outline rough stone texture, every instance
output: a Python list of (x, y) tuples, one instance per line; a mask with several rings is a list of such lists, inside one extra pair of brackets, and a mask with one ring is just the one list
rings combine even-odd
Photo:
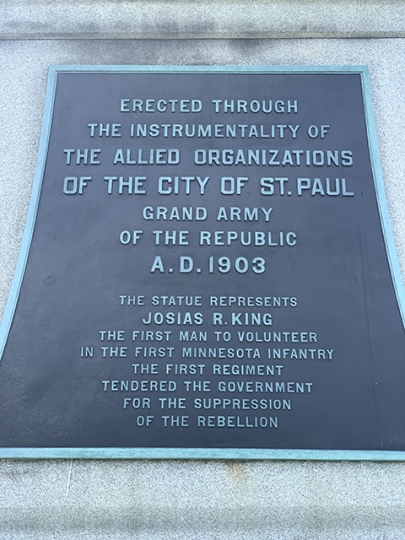
[(152, 38), (156, 39), (197, 38), (236, 38), (363, 37), (405, 37), (405, 0), (371, 0), (363, 1), (341, 0), (195, 0), (186, 2), (166, 0), (139, 0), (125, 1), (103, 0), (60, 0), (56, 2), (49, 0), (5, 0), (6, 5), (2, 8), (3, 16), (0, 20), (0, 39), (74, 39), (79, 36), (83, 39), (135, 39)]
[[(4, 461), (0, 462), (0, 538), (6, 540), (26, 539), (55, 540), (126, 540), (132, 538), (147, 540), (199, 538), (225, 540), (377, 539), (394, 540), (405, 539), (405, 463), (228, 462), (144, 461)], [(16, 261), (32, 185), (44, 102), (48, 64), (142, 64), (367, 65), (370, 69), (380, 151), (391, 217), (403, 275), (405, 271), (405, 200), (403, 188), (405, 165), (405, 131), (401, 122), (405, 115), (405, 39), (367, 40), (292, 40), (147, 41), (0, 41), (0, 290), (0, 312), (4, 308)], [(8, 2), (6, 7), (17, 8), (18, 2)]]
[(225, 463), (195, 462), (82, 462), (8, 462), (0, 463), (0, 480), (2, 488), (0, 511), (2, 539), (26, 538), (51, 539), (161, 539), (205, 538), (214, 539), (355, 539), (400, 539), (405, 537), (404, 488), (405, 472), (401, 464), (323, 463), (297, 463), (229, 462)]

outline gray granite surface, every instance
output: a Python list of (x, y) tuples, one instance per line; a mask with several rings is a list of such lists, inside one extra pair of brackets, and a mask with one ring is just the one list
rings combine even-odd
[(104, 0), (3, 0), (2, 13), (0, 20), (0, 39), (107, 39), (168, 39), (187, 38), (194, 39), (283, 38), (318, 37), (331, 38), (348, 37), (405, 37), (405, 0), (365, 0), (361, 1), (343, 0), (198, 0), (179, 1), (139, 0), (126, 1)]
[(1, 539), (50, 539), (55, 540), (98, 539), (190, 539), (253, 540), (352, 539), (399, 540), (405, 537), (405, 471), (402, 464), (325, 463), (203, 462), (132, 462), (128, 461), (110, 462), (90, 461), (20, 462), (0, 462), (0, 484), (3, 490), (0, 505)]

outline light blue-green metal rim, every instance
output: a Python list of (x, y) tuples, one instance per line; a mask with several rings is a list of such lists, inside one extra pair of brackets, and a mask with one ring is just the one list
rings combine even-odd
[(23, 279), (31, 245), (40, 197), (43, 178), (48, 148), (56, 87), (56, 74), (50, 70), (48, 79), (42, 129), (40, 139), (37, 162), (29, 208), (18, 259), (11, 288), (0, 328), (0, 363), (2, 358), (14, 315)]
[(357, 450), (353, 451), (337, 450), (294, 450), (282, 449), (278, 450), (260, 449), (206, 449), (196, 448), (190, 449), (164, 448), (38, 448), (2, 448), (0, 452), (0, 459), (113, 459), (186, 460), (257, 460), (336, 461), (405, 461), (405, 452), (395, 451), (367, 451)]
[[(212, 72), (225, 73), (321, 73), (325, 74), (348, 73), (357, 73), (361, 75), (368, 137), (372, 169), (385, 243), (394, 285), (403, 322), (405, 327), (404, 308), (404, 291), (390, 223), (378, 151), (368, 71), (365, 66), (175, 66), (91, 66), (50, 66), (43, 123), (31, 201), (14, 279), (0, 330), (0, 362), (14, 315), (31, 245), (38, 207), (49, 141), (57, 78), (57, 73), (87, 72), (134, 73), (139, 72), (160, 73), (164, 72), (173, 73), (208, 73)], [(19, 459), (170, 459), (225, 460), (229, 459), (248, 460), (381, 461), (405, 461), (405, 452), (368, 450), (344, 450), (232, 449), (120, 448), (2, 448), (0, 452), (0, 459), (8, 458)]]
[(296, 73), (321, 73), (325, 74), (348, 73), (362, 73), (368, 69), (364, 66), (263, 66), (259, 65), (255, 66), (226, 65), (222, 66), (205, 66), (193, 65), (185, 66), (173, 65), (169, 66), (149, 65), (54, 65), (50, 67), (50, 73), (55, 72), (70, 72), (68, 73), (80, 72), (105, 73), (105, 72), (128, 73), (146, 72), (151, 73), (179, 73), (183, 72), (194, 73), (277, 73), (283, 74)]
[(362, 74), (362, 82), (366, 122), (371, 162), (373, 176), (377, 199), (381, 223), (388, 260), (398, 305), (404, 328), (405, 326), (405, 292), (398, 258), (389, 214), (379, 154), (375, 122), (372, 101), (371, 84), (368, 70), (366, 68)]

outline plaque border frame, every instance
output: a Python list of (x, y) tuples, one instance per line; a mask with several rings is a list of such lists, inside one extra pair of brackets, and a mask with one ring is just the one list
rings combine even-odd
[[(58, 73), (96, 72), (101, 73), (222, 73), (241, 74), (245, 73), (304, 74), (359, 74), (361, 80), (367, 138), (372, 172), (382, 230), (393, 284), (402, 321), (405, 329), (405, 291), (403, 283), (389, 215), (379, 154), (373, 109), (370, 77), (367, 66), (256, 66), (234, 65), (215, 66), (117, 65), (50, 65), (49, 70), (45, 103), (37, 162), (27, 218), (13, 280), (0, 329), (0, 363), (13, 319), (24, 275), (35, 225), (48, 149), (53, 114)], [(43, 448), (0, 448), (0, 459), (143, 459), (244, 460), (271, 460), (356, 461), (405, 461), (405, 451), (285, 449), (199, 448)]]

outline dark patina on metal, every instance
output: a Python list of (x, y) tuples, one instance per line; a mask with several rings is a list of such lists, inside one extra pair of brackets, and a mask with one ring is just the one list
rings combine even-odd
[(332, 450), (340, 457), (401, 455), (405, 448), (405, 426), (403, 294), (388, 219), (375, 144), (365, 69), (358, 68), (244, 69), (77, 68), (59, 67), (51, 69), (47, 106), (33, 201), (17, 275), (3, 324), (0, 372), (0, 455), (72, 457), (312, 457), (328, 458)]

